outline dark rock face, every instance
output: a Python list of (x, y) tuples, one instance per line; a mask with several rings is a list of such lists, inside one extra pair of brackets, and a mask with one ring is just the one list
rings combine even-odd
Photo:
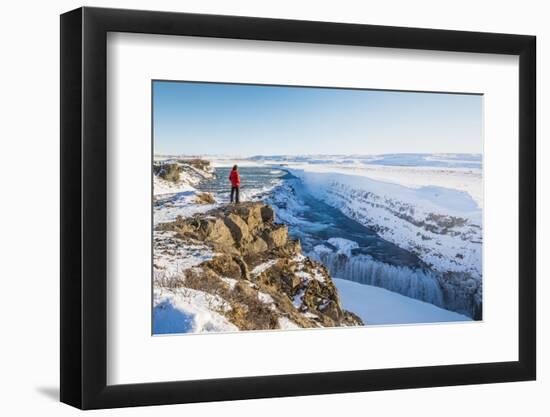
[[(275, 213), (272, 207), (258, 202), (252, 202), (235, 205), (229, 205), (185, 219), (179, 217), (175, 222), (161, 224), (158, 229), (174, 231), (177, 238), (188, 243), (199, 241), (212, 247), (219, 255), (188, 272), (183, 284), (218, 295), (228, 302), (232, 309), (222, 313), (240, 329), (275, 329), (280, 327), (280, 319), (284, 318), (299, 327), (331, 327), (364, 325), (360, 318), (342, 308), (336, 288), (326, 268), (321, 264), (302, 255), (300, 241), (289, 239), (286, 225), (275, 223)], [(237, 281), (231, 289), (224, 280), (229, 278)], [(269, 302), (257, 302), (260, 298)]]
[(273, 208), (270, 206), (266, 205), (261, 208), (261, 214), (262, 220), (264, 223), (268, 223), (276, 221), (275, 220), (275, 214)]

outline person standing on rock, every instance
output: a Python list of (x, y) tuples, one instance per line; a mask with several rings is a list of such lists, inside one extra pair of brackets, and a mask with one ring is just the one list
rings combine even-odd
[(237, 165), (234, 165), (230, 173), (229, 178), (231, 185), (230, 202), (233, 203), (234, 199), (234, 195), (235, 197), (235, 202), (238, 203), (240, 202), (239, 198), (240, 178)]

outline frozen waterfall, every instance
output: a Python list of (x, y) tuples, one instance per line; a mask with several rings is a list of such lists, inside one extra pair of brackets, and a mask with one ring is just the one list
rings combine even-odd
[(309, 255), (313, 258), (323, 263), (329, 270), (332, 276), (384, 288), (397, 293), (445, 308), (442, 290), (437, 279), (432, 273), (418, 269), (414, 270), (407, 267), (391, 265), (376, 261), (368, 255), (356, 255), (349, 257), (345, 254), (326, 251), (312, 251)]

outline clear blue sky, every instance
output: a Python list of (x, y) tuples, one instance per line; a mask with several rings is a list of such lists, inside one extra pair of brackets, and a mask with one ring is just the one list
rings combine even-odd
[(220, 84), (154, 81), (153, 88), (154, 153), (159, 154), (221, 154), (242, 156), (284, 154), (371, 154), (394, 153), (482, 153), (482, 97), (477, 95), (440, 94), (384, 91)]

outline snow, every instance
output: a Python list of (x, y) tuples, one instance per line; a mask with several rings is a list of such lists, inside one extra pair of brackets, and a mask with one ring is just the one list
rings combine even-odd
[(187, 288), (182, 288), (170, 290), (155, 288), (154, 292), (153, 309), (153, 334), (195, 333), (210, 332), (221, 332), (238, 331), (237, 327), (231, 323), (222, 315), (215, 311), (227, 311), (231, 308), (220, 298), (204, 292)]
[(296, 309), (300, 308), (303, 302), (303, 299), (302, 299), (305, 292), (305, 290), (304, 289), (300, 289), (295, 295), (293, 299), (293, 304)]
[[(195, 267), (204, 262), (213, 258), (215, 254), (205, 245), (199, 242), (195, 244), (183, 243), (175, 237), (175, 232), (154, 230), (153, 235), (153, 280), (154, 288), (153, 311), (153, 334), (196, 333), (206, 332), (237, 331), (237, 327), (232, 324), (220, 313), (230, 309), (229, 305), (219, 297), (196, 290), (178, 286), (184, 279), (184, 271)], [(166, 181), (155, 175), (153, 179), (153, 192), (154, 196), (153, 217), (154, 225), (175, 220), (177, 216), (189, 217), (196, 213), (206, 212), (216, 206), (216, 204), (196, 204), (197, 191), (193, 186), (212, 174), (186, 165), (177, 183)], [(170, 158), (155, 157), (155, 161), (163, 160), (172, 163)]]
[(270, 260), (268, 261), (263, 263), (255, 267), (251, 272), (251, 276), (256, 276), (267, 270), (273, 266), (276, 262), (276, 260)]
[[(435, 210), (444, 209), (452, 214), (472, 216), (479, 213), (480, 207), (468, 192), (461, 189), (447, 177), (447, 171), (436, 170), (429, 168), (425, 179), (421, 185), (410, 180), (409, 171), (403, 171), (391, 181), (387, 179), (381, 180), (382, 175), (372, 175), (372, 171), (357, 170), (342, 172), (334, 171), (325, 166), (315, 166), (302, 169), (292, 168), (291, 173), (302, 179), (306, 185), (313, 188), (333, 186), (337, 184), (343, 184), (357, 190), (369, 191), (378, 195), (382, 195), (409, 202), (418, 207)], [(440, 186), (436, 183), (445, 184), (445, 186)]]
[(153, 195), (173, 194), (185, 192), (192, 192), (196, 190), (190, 185), (186, 182), (182, 182), (176, 183), (169, 181), (164, 180), (155, 175), (154, 174), (153, 181)]
[(369, 285), (365, 285), (338, 278), (332, 278), (339, 292), (340, 298), (344, 308), (358, 315), (366, 325), (378, 325), (420, 323), (433, 323), (463, 321), (472, 321), (469, 317), (440, 308), (432, 304), (424, 302), (395, 293), (382, 288)]
[(235, 279), (226, 277), (222, 277), (221, 280), (227, 284), (232, 291), (235, 287), (238, 281)]
[(154, 231), (153, 238), (153, 270), (155, 281), (159, 281), (163, 279), (174, 277), (179, 275), (184, 271), (200, 264), (213, 258), (214, 254), (206, 245), (200, 244), (183, 244), (175, 239), (175, 232), (167, 231)]
[(258, 293), (258, 297), (259, 301), (265, 304), (273, 304), (274, 302), (273, 298), (269, 294), (259, 291)]
[(303, 262), (306, 258), (302, 256), (301, 260), (296, 263), (296, 268), (295, 275), (299, 277), (304, 282), (308, 282), (313, 279), (318, 281), (325, 284), (325, 278), (323, 274), (317, 268), (313, 268), (311, 272), (304, 271), (304, 267)]
[(219, 206), (219, 204), (196, 204), (197, 192), (195, 191), (188, 191), (172, 195), (165, 195), (155, 200), (154, 213), (154, 224), (156, 224), (174, 221), (179, 216), (186, 218), (198, 213), (203, 213), (213, 209)]
[(299, 253), (294, 256), (293, 260), (298, 263), (302, 263), (306, 258), (303, 254)]
[(301, 329), (301, 328), (289, 319), (286, 317), (278, 317), (278, 322), (280, 329), (285, 330)]
[[(198, 265), (213, 258), (214, 254), (209, 247), (203, 244), (184, 244), (175, 237), (175, 232), (154, 230), (153, 235), (153, 270), (155, 285), (160, 286), (178, 278), (183, 271)], [(217, 204), (195, 204), (197, 192), (189, 183), (196, 183), (212, 174), (206, 171), (200, 171), (193, 167), (187, 165), (185, 171), (180, 174), (180, 189), (185, 190), (174, 194), (162, 194), (166, 186), (171, 183), (154, 176), (154, 191), (155, 197), (153, 209), (153, 221), (155, 226), (161, 223), (174, 221), (179, 216), (186, 218), (198, 213), (203, 213), (217, 206)], [(169, 158), (169, 157), (154, 156), (157, 158)], [(167, 162), (173, 162), (170, 158)]]
[(313, 275), (314, 279), (322, 283), (325, 283), (325, 279), (323, 275), (321, 274), (317, 268), (313, 270)]
[(481, 209), (483, 205), (482, 158), (480, 154), (388, 154), (386, 155), (323, 155), (301, 156), (273, 156), (257, 157), (256, 161), (277, 166), (284, 162), (286, 168), (323, 173), (338, 173), (348, 175), (355, 175), (414, 188), (418, 188), (426, 186), (435, 186), (449, 188), (466, 192)]
[[(154, 209), (154, 225), (161, 223), (174, 221), (178, 215), (185, 218), (198, 213), (203, 213), (220, 205), (218, 203), (212, 204), (196, 204), (196, 200), (199, 192), (193, 187), (204, 180), (211, 178), (213, 174), (212, 171), (204, 171), (189, 165), (179, 164), (185, 168), (180, 174), (180, 181), (176, 183), (164, 180), (155, 174), (153, 178)], [(173, 159), (167, 159), (165, 163), (176, 163)]]

